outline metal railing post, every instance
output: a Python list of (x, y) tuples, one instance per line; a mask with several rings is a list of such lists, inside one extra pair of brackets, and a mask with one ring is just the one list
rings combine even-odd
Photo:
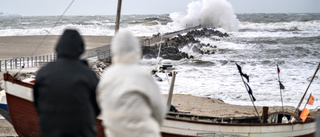
[(7, 60), (5, 60), (5, 71), (7, 71)]
[(20, 56), (19, 61), (20, 67), (21, 65), (21, 58)]
[(33, 61), (33, 57), (31, 57), (31, 67), (33, 67), (34, 66)]
[[(22, 66), (24, 66), (25, 60), (24, 56), (23, 58), (22, 56), (23, 61)], [(20, 65), (21, 67), (21, 64)]]
[(37, 66), (37, 56), (35, 56), (35, 65), (33, 66)]
[(12, 71), (13, 66), (12, 62), (14, 62), (12, 60), (14, 59), (10, 59), (10, 67)]
[(29, 57), (27, 57), (27, 67), (29, 67)]
[(18, 67), (17, 63), (18, 64), (17, 62), (17, 58), (14, 59), (15, 69), (19, 68)]

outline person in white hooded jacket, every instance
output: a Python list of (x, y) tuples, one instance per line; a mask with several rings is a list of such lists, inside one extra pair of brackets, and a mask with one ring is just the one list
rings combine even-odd
[(102, 76), (98, 85), (97, 92), (98, 103), (101, 109), (101, 115), (105, 132), (108, 137), (161, 137), (160, 129), (166, 113), (162, 95), (158, 86), (153, 79), (150, 73), (142, 69), (138, 64), (141, 57), (141, 48), (137, 39), (130, 31), (124, 30), (120, 30), (113, 39), (111, 45), (112, 65), (106, 69)]

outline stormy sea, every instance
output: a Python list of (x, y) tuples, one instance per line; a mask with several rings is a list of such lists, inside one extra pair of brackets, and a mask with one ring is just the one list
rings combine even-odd
[[(262, 106), (266, 105), (271, 106), (281, 106), (281, 99), (278, 78), (277, 64), (279, 66), (280, 72), (280, 79), (285, 88), (282, 92), (283, 102), (284, 106), (297, 106), (311, 79), (320, 61), (320, 14), (307, 13), (273, 14), (260, 13), (252, 14), (233, 14), (231, 9), (220, 9), (216, 11), (208, 10), (201, 10), (202, 13), (191, 10), (199, 5), (193, 4), (196, 6), (189, 6), (188, 13), (175, 13), (160, 15), (122, 15), (120, 28), (130, 30), (137, 36), (151, 36), (158, 33), (162, 34), (183, 29), (190, 26), (202, 25), (230, 35), (226, 37), (210, 36), (194, 37), (201, 42), (212, 46), (204, 48), (213, 52), (215, 54), (202, 54), (192, 51), (193, 46), (187, 44), (178, 50), (186, 53), (195, 58), (191, 59), (182, 59), (173, 61), (174, 68), (178, 71), (174, 89), (174, 93), (179, 94), (189, 94), (202, 97), (217, 98), (222, 100), (228, 103), (242, 105), (252, 105), (251, 101), (235, 64), (238, 63), (242, 68), (243, 73), (249, 75), (250, 79), (249, 84), (252, 90), (253, 96), (256, 98), (255, 105)], [(82, 35), (104, 36), (106, 35), (110, 36), (114, 35), (115, 21), (115, 16), (110, 15), (92, 16), (64, 16), (60, 21), (58, 16), (16, 16), (0, 16), (0, 36), (50, 35), (60, 35), (65, 28), (75, 28), (79, 30)], [(304, 106), (310, 93), (315, 97), (315, 102), (313, 106), (306, 106), (309, 108), (317, 108), (320, 104), (320, 71), (312, 83), (300, 108)], [(145, 69), (153, 69), (159, 66), (159, 60), (155, 58), (143, 58), (140, 64)], [(169, 85), (166, 75), (158, 75), (163, 78), (163, 82), (158, 82), (164, 94), (168, 93)]]

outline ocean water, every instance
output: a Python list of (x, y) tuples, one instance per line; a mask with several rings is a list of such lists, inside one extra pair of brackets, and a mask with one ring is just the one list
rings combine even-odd
[[(210, 50), (214, 50), (216, 54), (206, 55), (200, 55), (187, 48), (180, 49), (190, 55), (194, 55), (197, 59), (184, 59), (177, 61), (173, 61), (174, 65), (178, 72), (174, 89), (174, 93), (185, 94), (191, 94), (195, 96), (217, 98), (231, 104), (252, 105), (251, 101), (245, 88), (235, 64), (236, 61), (242, 68), (243, 72), (250, 76), (250, 80), (249, 84), (253, 91), (253, 95), (257, 99), (254, 103), (258, 106), (281, 106), (281, 100), (278, 79), (277, 69), (276, 65), (278, 64), (281, 71), (280, 78), (285, 88), (282, 92), (283, 98), (283, 104), (286, 106), (297, 106), (313, 75), (320, 60), (320, 14), (236, 14), (224, 15), (229, 18), (209, 18), (206, 16), (198, 18), (192, 17), (190, 12), (186, 15), (181, 15), (176, 13), (161, 15), (122, 15), (120, 28), (131, 30), (137, 36), (150, 36), (154, 34), (170, 32), (200, 23), (209, 27), (215, 26), (218, 30), (229, 33), (231, 37), (221, 38), (217, 37), (201, 38), (196, 38), (204, 43), (208, 43), (218, 47)], [(74, 28), (79, 30), (82, 35), (114, 35), (114, 28), (115, 16), (65, 16), (58, 22), (59, 16), (36, 16), (32, 17), (14, 16), (0, 17), (0, 36), (43, 35), (60, 35), (65, 28)], [(315, 98), (315, 102), (313, 106), (306, 106), (309, 108), (317, 108), (320, 104), (320, 72), (318, 72), (300, 108), (303, 108), (311, 92)], [(156, 59), (142, 59), (141, 66), (145, 69), (152, 69), (159, 66), (159, 61)], [(163, 93), (168, 93), (169, 86), (167, 78), (163, 73), (159, 75), (165, 80), (159, 83)], [(203, 15), (202, 13), (197, 13), (196, 16)], [(192, 23), (187, 21), (192, 19)], [(194, 3), (195, 6), (200, 3)]]

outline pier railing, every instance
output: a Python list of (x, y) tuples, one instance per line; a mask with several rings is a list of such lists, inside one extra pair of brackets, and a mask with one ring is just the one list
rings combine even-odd
[[(21, 69), (22, 68), (35, 67), (39, 67), (45, 65), (46, 63), (55, 61), (57, 57), (56, 53), (52, 53), (54, 54), (49, 54), (33, 56), (16, 57), (14, 58), (0, 60), (0, 72), (4, 71)], [(81, 58), (84, 59), (90, 58), (95, 56), (99, 59), (110, 57), (110, 45), (105, 45), (107, 46), (103, 46), (96, 48), (87, 50), (82, 54)]]
[(154, 35), (150, 38), (145, 38), (141, 40), (140, 41), (140, 45), (143, 46), (151, 46), (162, 41), (166, 41), (165, 40), (177, 35), (177, 34), (181, 34), (186, 33), (192, 30), (195, 30), (201, 28), (201, 25), (197, 25), (199, 26), (192, 26), (188, 27), (185, 29), (172, 32), (165, 33), (161, 35), (160, 33), (156, 35)]
[(47, 63), (48, 62), (54, 61), (56, 58), (56, 54), (48, 54), (44, 55), (32, 56), (21, 57), (17, 57), (9, 59), (0, 60), (1, 67), (0, 68), (0, 72), (5, 71), (17, 69), (20, 69), (26, 67), (32, 67), (41, 66)]

